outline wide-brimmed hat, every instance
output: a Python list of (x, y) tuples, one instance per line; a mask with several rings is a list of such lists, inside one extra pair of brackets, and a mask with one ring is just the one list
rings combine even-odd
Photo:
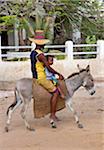
[(43, 45), (48, 43), (49, 41), (50, 43), (50, 40), (45, 38), (44, 31), (42, 30), (36, 30), (35, 33), (35, 37), (33, 38), (29, 38), (30, 41), (33, 42), (38, 45)]

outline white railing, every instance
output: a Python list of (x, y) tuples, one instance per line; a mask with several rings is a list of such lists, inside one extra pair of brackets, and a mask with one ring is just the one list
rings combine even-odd
[[(74, 55), (92, 54), (96, 54), (98, 59), (99, 56), (99, 58), (104, 59), (104, 42), (103, 40), (99, 40), (98, 42), (97, 40), (97, 44), (87, 44), (73, 45), (73, 42), (71, 41), (67, 41), (66, 40), (65, 45), (48, 45), (44, 47), (47, 48), (52, 48), (50, 49), (54, 48), (52, 49), (59, 48), (57, 49), (64, 48), (65, 48), (65, 52), (55, 53), (48, 53), (46, 54), (55, 55), (66, 55), (68, 59), (73, 60)], [(30, 46), (1, 46), (1, 35), (0, 38), (0, 60), (1, 62), (3, 57), (12, 58), (30, 58), (30, 53), (32, 52), (16, 52), (18, 51), (12, 52), (8, 51), (7, 54), (2, 54), (2, 49), (31, 49), (34, 47)], [(74, 53), (73, 48), (77, 48), (80, 47), (95, 47), (96, 49), (96, 51), (88, 52), (75, 52)]]
[[(30, 50), (34, 47), (30, 46), (1, 46), (0, 49), (1, 49), (0, 52), (0, 59), (1, 61), (3, 57), (12, 58), (30, 58), (30, 53), (32, 52), (18, 52), (16, 51), (12, 52), (8, 51), (7, 54), (2, 54), (2, 49), (11, 49), (9, 50), (14, 49), (30, 49)], [(65, 48), (65, 45), (48, 45), (46, 46), (44, 47), (46, 48)], [(65, 53), (59, 52), (61, 53), (47, 53), (46, 56), (47, 54), (54, 55), (66, 55), (66, 53)]]

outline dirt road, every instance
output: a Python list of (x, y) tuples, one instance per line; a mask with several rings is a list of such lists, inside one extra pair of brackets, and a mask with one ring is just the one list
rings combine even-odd
[(31, 132), (25, 129), (24, 124), (21, 118), (20, 113), (20, 109), (15, 112), (13, 116), (12, 121), (10, 128), (10, 130), (7, 134), (4, 130), (6, 119), (6, 112), (7, 108), (11, 103), (14, 99), (14, 96), (12, 91), (10, 92), (6, 91), (0, 92), (0, 150), (104, 150), (104, 85), (99, 83), (97, 86), (95, 95), (91, 96), (82, 88), (77, 91), (73, 97), (73, 105), (74, 107), (77, 111), (80, 116), (80, 119), (84, 126), (84, 128), (83, 129), (79, 129), (76, 125), (73, 118), (72, 114), (66, 109), (62, 110), (56, 114), (60, 117), (61, 121), (57, 123), (57, 128), (55, 129), (50, 128), (49, 121), (49, 115), (44, 118), (38, 119), (34, 119), (33, 117), (32, 106), (33, 108), (32, 103), (30, 104), (29, 109), (27, 113), (27, 116), (32, 126), (36, 129), (35, 132)]

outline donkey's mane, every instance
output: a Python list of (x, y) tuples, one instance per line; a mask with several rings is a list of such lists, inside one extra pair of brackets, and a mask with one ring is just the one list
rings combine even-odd
[(80, 75), (78, 74), (87, 70), (85, 69), (83, 69), (78, 72), (73, 73), (66, 78), (68, 79), (76, 75)]

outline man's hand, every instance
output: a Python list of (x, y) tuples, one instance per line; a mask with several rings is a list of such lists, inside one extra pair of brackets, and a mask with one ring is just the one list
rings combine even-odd
[(58, 74), (59, 78), (59, 80), (63, 80), (65, 78), (60, 74)]

